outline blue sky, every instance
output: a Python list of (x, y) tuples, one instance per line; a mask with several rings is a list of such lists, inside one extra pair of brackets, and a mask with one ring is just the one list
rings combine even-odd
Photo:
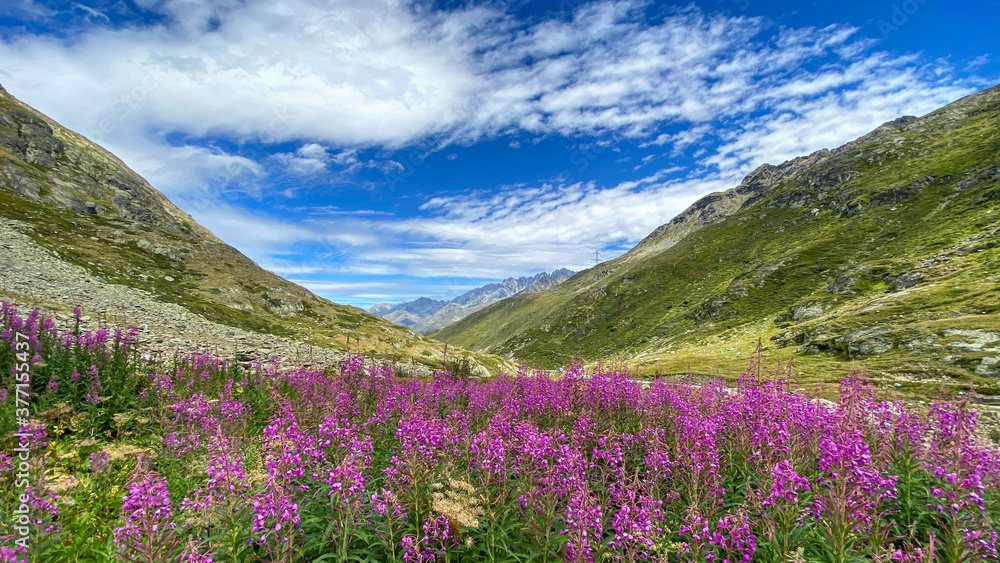
[(7, 0), (0, 5), (0, 81), (13, 95), (107, 147), (208, 228), (262, 265), (335, 301), (361, 306), (420, 297), (449, 298), (489, 281), (563, 267), (581, 269), (591, 265), (595, 249), (606, 259), (618, 255), (706, 193), (730, 188), (753, 168), (844, 143), (901, 114), (921, 115), (962, 96), (1000, 82), (1000, 0), (944, 2), (939, 0), (776, 2), (726, 0), (686, 3), (619, 1), (410, 2), (403, 0), (88, 0), (82, 2)]

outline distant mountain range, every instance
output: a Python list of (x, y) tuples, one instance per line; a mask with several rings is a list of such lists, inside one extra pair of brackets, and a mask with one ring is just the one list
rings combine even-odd
[(422, 333), (441, 328), (459, 320), (486, 306), (515, 295), (531, 293), (552, 288), (573, 276), (575, 272), (562, 268), (549, 273), (544, 272), (531, 276), (515, 278), (511, 277), (496, 283), (491, 283), (469, 291), (449, 301), (432, 299), (424, 297), (411, 301), (399, 303), (383, 303), (369, 307), (368, 312), (397, 324), (408, 327)]

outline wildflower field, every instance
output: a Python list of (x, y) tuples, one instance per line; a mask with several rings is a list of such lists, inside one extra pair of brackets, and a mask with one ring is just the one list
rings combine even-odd
[[(1000, 521), (1000, 451), (975, 437), (976, 413), (964, 402), (940, 401), (918, 412), (876, 398), (857, 372), (847, 375), (836, 404), (787, 391), (782, 382), (745, 374), (736, 387), (633, 381), (625, 368), (568, 369), (557, 379), (525, 370), (476, 381), (442, 372), (429, 381), (400, 377), (392, 365), (349, 356), (336, 370), (279, 369), (277, 364), (243, 366), (206, 354), (193, 354), (164, 365), (141, 359), (132, 330), (84, 332), (2, 304), (0, 447), (0, 561), (403, 561), (408, 562), (681, 561), (704, 562), (997, 561), (997, 526)], [(32, 419), (19, 427), (15, 413), (16, 373), (29, 363)], [(17, 545), (13, 525), (25, 497), (30, 511), (30, 542)], [(28, 495), (23, 498), (16, 447), (30, 451)]]

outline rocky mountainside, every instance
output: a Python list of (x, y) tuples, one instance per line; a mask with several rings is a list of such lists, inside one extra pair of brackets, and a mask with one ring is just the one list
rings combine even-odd
[[(448, 301), (431, 299), (426, 297), (421, 297), (416, 300), (394, 304), (390, 303), (384, 303), (375, 305), (369, 308), (368, 312), (384, 318), (387, 318), (394, 313), (404, 313), (419, 319), (433, 314), (450, 302)], [(396, 318), (404, 317), (401, 315)]]
[[(189, 335), (194, 340), (231, 346), (228, 334), (261, 335), (265, 340), (246, 336), (258, 349), (263, 341), (277, 339), (327, 349), (344, 349), (350, 337), (352, 349), (369, 354), (405, 358), (431, 365), (443, 358), (443, 345), (356, 308), (335, 304), (262, 268), (198, 224), (112, 154), (78, 134), (63, 127), (0, 89), (0, 217), (6, 219), (1, 256), (5, 264), (0, 296), (60, 312), (78, 304), (156, 328), (167, 322), (164, 338), (179, 338), (184, 329), (212, 324), (213, 329)], [(471, 354), (472, 361), (491, 369), (498, 365), (496, 358)], [(89, 291), (99, 291), (105, 297), (95, 301)], [(462, 353), (450, 348), (450, 358)], [(136, 304), (145, 303), (145, 314)], [(67, 268), (55, 268), (55, 260)]]
[(530, 277), (508, 278), (498, 283), (492, 283), (469, 291), (455, 298), (451, 302), (466, 307), (489, 304), (517, 294), (534, 292), (553, 287), (572, 276), (574, 272), (564, 268), (555, 270), (551, 273), (542, 272)]
[(369, 308), (368, 312), (386, 319), (394, 323), (412, 328), (418, 332), (425, 333), (448, 325), (490, 304), (514, 295), (536, 292), (554, 287), (572, 276), (574, 272), (564, 268), (555, 270), (551, 273), (542, 272), (535, 275), (517, 278), (512, 277), (496, 283), (491, 283), (469, 291), (449, 301), (438, 300), (422, 297), (412, 301), (395, 304), (389, 303), (378, 304)]
[(883, 376), (928, 379), (977, 376), (981, 385), (996, 389), (1000, 361), (1000, 86), (957, 101), (922, 118), (903, 117), (837, 149), (825, 150), (778, 165), (762, 165), (731, 190), (706, 196), (651, 234), (625, 255), (580, 273), (553, 289), (514, 297), (485, 308), (431, 335), (460, 346), (503, 354), (550, 367), (561, 365), (579, 353), (587, 360), (622, 355), (646, 370), (714, 369), (741, 363), (760, 337), (783, 359), (796, 354), (796, 364), (815, 371), (841, 369), (854, 358)]

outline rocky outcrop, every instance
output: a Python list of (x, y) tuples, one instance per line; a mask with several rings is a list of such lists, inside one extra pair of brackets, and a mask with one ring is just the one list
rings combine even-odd
[(886, 334), (892, 332), (891, 327), (879, 326), (873, 326), (853, 331), (834, 341), (834, 345), (844, 346), (849, 354), (854, 355), (868, 356), (882, 354), (888, 351), (892, 348), (892, 344)]
[(1000, 356), (987, 356), (980, 361), (974, 373), (978, 376), (983, 377), (1000, 377)]
[(944, 337), (952, 339), (948, 346), (957, 351), (968, 353), (976, 353), (983, 352), (988, 349), (992, 349), (1000, 347), (1000, 333), (983, 330), (965, 330), (949, 329), (944, 332)]
[(832, 152), (825, 148), (808, 155), (787, 161), (779, 165), (763, 164), (746, 176), (739, 185), (726, 191), (713, 193), (701, 198), (667, 223), (657, 228), (620, 259), (623, 263), (666, 250), (693, 232), (704, 226), (717, 223), (757, 202), (777, 186), (827, 160)]
[(0, 181), (12, 187), (22, 196), (82, 213), (119, 217), (146, 224), (159, 226), (170, 231), (188, 233), (195, 229), (198, 235), (209, 240), (218, 241), (208, 230), (196, 225), (189, 215), (178, 209), (141, 177), (108, 152), (79, 135), (60, 126), (40, 113), (10, 96), (0, 97)]

